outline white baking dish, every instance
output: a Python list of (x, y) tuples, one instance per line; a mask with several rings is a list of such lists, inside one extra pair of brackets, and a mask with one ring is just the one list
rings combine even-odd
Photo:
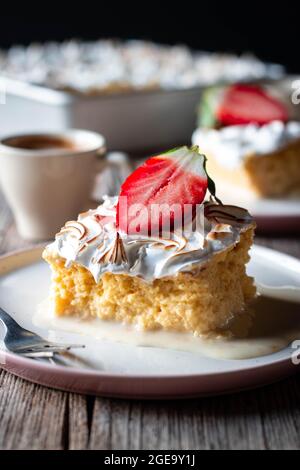
[[(146, 153), (190, 142), (192, 134), (196, 126), (197, 110), (203, 87), (180, 90), (157, 90), (116, 93), (91, 96), (69, 93), (10, 79), (1, 79), (0, 84), (4, 84), (1, 91), (5, 91), (5, 103), (0, 105), (0, 137), (10, 134), (31, 131), (55, 131), (70, 128), (85, 129), (98, 132), (105, 136), (110, 150), (119, 150), (136, 153)], [(282, 90), (291, 109), (291, 117), (299, 119), (299, 106), (291, 105), (292, 85), (296, 78), (292, 76), (287, 76), (282, 80), (276, 81), (277, 87)], [(4, 97), (2, 92), (0, 103)]]
[(195, 127), (197, 108), (201, 94), (201, 88), (176, 91), (155, 90), (96, 96), (87, 96), (58, 91), (13, 80), (5, 80), (6, 97), (5, 104), (0, 105), (0, 136), (27, 131), (60, 130), (67, 128), (76, 128), (92, 130), (102, 133), (107, 140), (109, 149), (137, 152), (168, 147), (190, 141), (190, 137)]

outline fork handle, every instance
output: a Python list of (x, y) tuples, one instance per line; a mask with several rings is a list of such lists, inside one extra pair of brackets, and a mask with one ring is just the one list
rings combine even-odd
[(16, 329), (20, 329), (20, 325), (6, 312), (1, 308), (0, 309), (0, 322), (1, 320), (6, 329), (12, 328), (12, 327)]

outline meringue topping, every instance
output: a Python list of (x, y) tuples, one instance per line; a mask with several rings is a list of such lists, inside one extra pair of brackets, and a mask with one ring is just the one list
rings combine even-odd
[(75, 221), (71, 221), (66, 223), (65, 227), (61, 230), (60, 234), (68, 232), (72, 232), (72, 235), (78, 238), (79, 241), (83, 239), (85, 237), (86, 233), (86, 229), (84, 225), (79, 222)]
[(184, 228), (183, 232), (176, 232), (158, 237), (131, 235), (118, 231), (116, 225), (116, 207), (118, 198), (107, 198), (102, 205), (96, 209), (80, 215), (78, 222), (69, 222), (56, 237), (55, 241), (47, 248), (66, 260), (66, 265), (70, 266), (73, 262), (85, 267), (91, 272), (96, 282), (100, 280), (102, 275), (107, 272), (140, 277), (149, 282), (157, 279), (175, 275), (180, 272), (198, 272), (214, 255), (223, 251), (239, 242), (241, 233), (254, 225), (253, 219), (246, 210), (232, 206), (217, 204), (211, 200), (204, 205), (204, 211), (205, 217), (203, 230), (198, 228), (194, 229), (190, 226)]
[(117, 231), (116, 236), (116, 237), (114, 241), (107, 251), (98, 261), (98, 263), (107, 264), (113, 264), (120, 265), (127, 264), (128, 262), (127, 258), (122, 239), (121, 238), (119, 233)]

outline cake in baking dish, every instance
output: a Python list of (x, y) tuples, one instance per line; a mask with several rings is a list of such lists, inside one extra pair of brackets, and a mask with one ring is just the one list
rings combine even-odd
[[(214, 182), (206, 174), (206, 159), (197, 148), (183, 147), (148, 160), (129, 177), (123, 185), (119, 197), (106, 199), (100, 207), (80, 215), (77, 221), (68, 222), (57, 236), (55, 241), (45, 249), (44, 258), (52, 268), (52, 297), (55, 314), (59, 316), (76, 316), (86, 319), (94, 318), (131, 324), (145, 330), (161, 329), (188, 332), (197, 335), (216, 333), (228, 328), (233, 319), (246, 313), (249, 305), (256, 295), (253, 279), (246, 275), (246, 265), (249, 259), (249, 250), (253, 242), (255, 223), (247, 211), (238, 207), (224, 205), (216, 198)], [(161, 208), (164, 203), (164, 217), (161, 210), (154, 215), (153, 208)], [(166, 207), (172, 207), (167, 225)], [(189, 216), (183, 215), (186, 206), (190, 209)], [(211, 191), (210, 200), (205, 196)]]
[(208, 170), (212, 173), (217, 184), (230, 185), (231, 188), (241, 188), (259, 197), (287, 197), (291, 195), (300, 193), (300, 122), (290, 121), (287, 107), (279, 99), (269, 95), (266, 91), (260, 88), (246, 85), (236, 85), (230, 87), (210, 90), (206, 93), (201, 106), (199, 125), (193, 136), (193, 143), (199, 145), (201, 151), (208, 156)]

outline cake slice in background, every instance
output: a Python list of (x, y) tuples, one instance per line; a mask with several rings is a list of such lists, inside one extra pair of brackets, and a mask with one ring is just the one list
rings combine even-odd
[(193, 135), (192, 140), (208, 158), (208, 169), (213, 176), (217, 185), (221, 183), (232, 188), (240, 188), (260, 197), (288, 197), (294, 194), (300, 194), (300, 123), (295, 121), (289, 121), (289, 110), (283, 99), (276, 97), (261, 87), (245, 85), (235, 85), (230, 87), (209, 89), (204, 95), (200, 108), (199, 119), (199, 127)]
[[(194, 335), (214, 335), (230, 331), (231, 322), (242, 315), (249, 316), (248, 307), (256, 295), (253, 279), (247, 276), (246, 269), (256, 224), (246, 210), (232, 206), (224, 206), (216, 197), (214, 185), (205, 170), (206, 158), (195, 148), (184, 147), (150, 159), (132, 174), (123, 185), (120, 196), (128, 198), (128, 213), (135, 203), (142, 202), (148, 212), (153, 201), (171, 206), (177, 197), (179, 203), (189, 204), (202, 214), (202, 224), (195, 224), (194, 218), (179, 229), (179, 217), (172, 212), (171, 232), (166, 233), (159, 217), (159, 233), (156, 237), (149, 233), (148, 221), (140, 225), (141, 233), (133, 233), (132, 225), (125, 224), (119, 198), (107, 198), (99, 208), (80, 215), (77, 222), (68, 222), (57, 236), (55, 242), (45, 249), (44, 258), (52, 268), (52, 301), (55, 315), (114, 321), (133, 325), (143, 330), (160, 330), (188, 332)], [(211, 190), (211, 198), (204, 200), (205, 194)]]

